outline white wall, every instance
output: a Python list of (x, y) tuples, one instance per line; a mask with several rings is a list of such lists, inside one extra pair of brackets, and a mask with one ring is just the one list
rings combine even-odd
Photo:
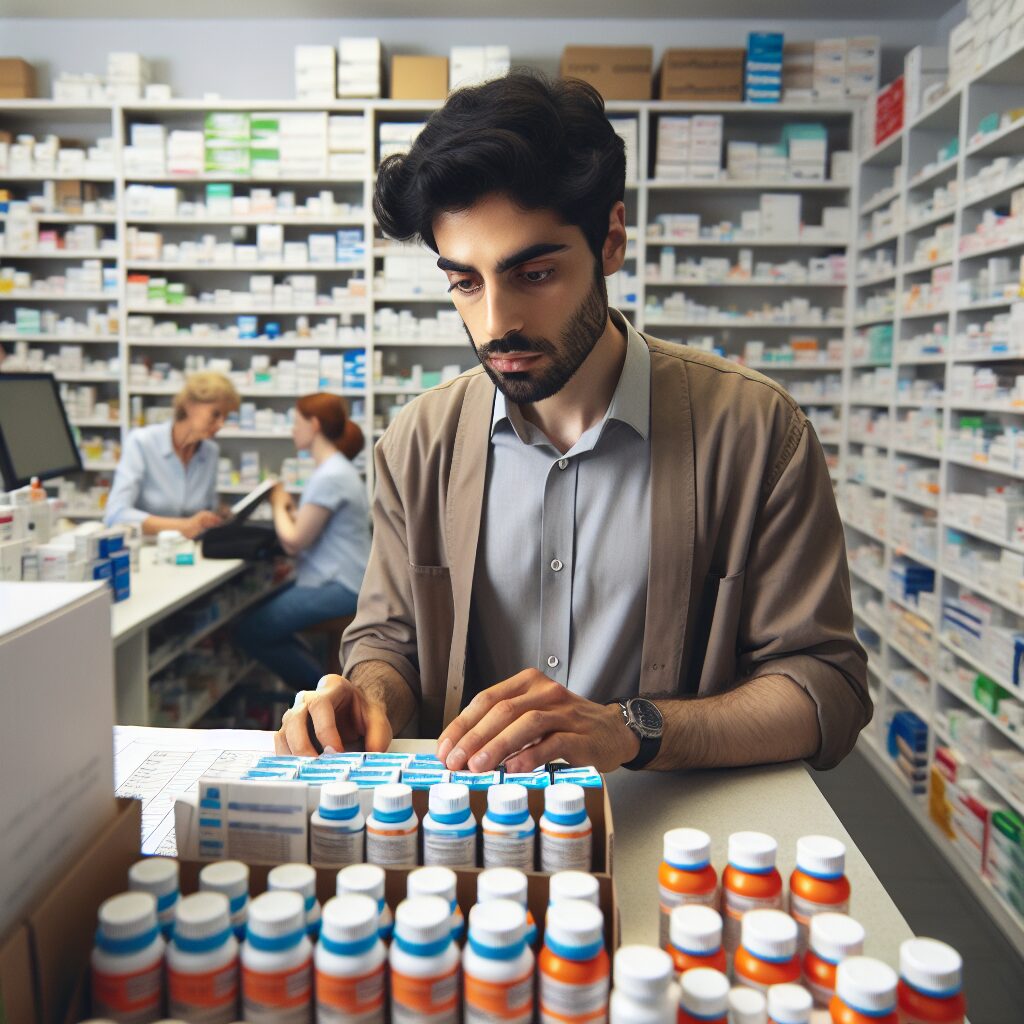
[(883, 83), (901, 71), (903, 52), (919, 43), (945, 44), (945, 33), (938, 35), (945, 21), (852, 21), (632, 19), (336, 19), (332, 20), (252, 19), (177, 20), (173, 19), (0, 19), (0, 53), (18, 55), (38, 66), (40, 95), (49, 95), (50, 76), (63, 71), (104, 73), (108, 50), (139, 51), (152, 61), (155, 81), (170, 82), (177, 96), (194, 97), (213, 91), (226, 98), (286, 99), (293, 95), (293, 46), (302, 43), (336, 43), (340, 35), (381, 37), (390, 53), (446, 53), (452, 45), (497, 42), (510, 44), (514, 60), (554, 72), (565, 44), (653, 44), (657, 63), (663, 48), (685, 46), (742, 46), (748, 31), (782, 31), (791, 40), (864, 34), (881, 34), (883, 45)]

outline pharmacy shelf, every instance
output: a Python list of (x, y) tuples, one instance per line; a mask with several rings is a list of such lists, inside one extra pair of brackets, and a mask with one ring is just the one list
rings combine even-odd
[(74, 521), (102, 521), (104, 517), (104, 512), (100, 510), (84, 511), (78, 511), (65, 509), (60, 511), (59, 515), (63, 518)]
[(1010, 193), (1024, 184), (1024, 173), (1018, 173), (1007, 178), (983, 191), (970, 194), (965, 196), (962, 206), (966, 209), (1007, 197)]
[(0, 293), (0, 301), (35, 302), (62, 302), (73, 303), (96, 302), (116, 303), (118, 299), (117, 293), (82, 293), (78, 294), (58, 293), (22, 292), (9, 291)]
[(217, 440), (254, 440), (258, 439), (269, 440), (275, 439), (280, 440), (292, 440), (291, 430), (267, 430), (223, 428), (216, 434)]
[(920, 261), (916, 263), (911, 263), (903, 265), (902, 272), (904, 277), (910, 274), (932, 271), (938, 268), (951, 266), (952, 262), (952, 256), (948, 256), (942, 259), (934, 260)]
[(696, 287), (713, 288), (786, 288), (790, 289), (813, 288), (823, 288), (834, 289), (846, 287), (846, 281), (807, 281), (793, 282), (768, 279), (730, 280), (698, 280), (646, 278), (644, 282), (646, 287), (680, 287), (692, 288)]
[(1012, 152), (1021, 152), (1024, 148), (1024, 117), (1018, 117), (1015, 121), (995, 131), (985, 134), (977, 141), (968, 146), (965, 154), (969, 158), (977, 156), (998, 146), (1003, 142), (1011, 138), (1020, 137), (1015, 139), (1020, 145)]
[(1016, 544), (982, 529), (957, 520), (946, 513), (943, 518), (943, 526), (957, 531), (1017, 553), (1024, 556), (1024, 544)]
[(115, 260), (119, 258), (118, 251), (100, 250), (79, 250), (58, 249), (47, 251), (43, 250), (30, 252), (0, 251), (0, 260), (7, 262), (15, 262), (25, 260), (44, 260), (48, 261), (86, 259)]
[(356, 271), (365, 270), (365, 263), (314, 263), (310, 262), (302, 263), (271, 262), (241, 263), (144, 261), (129, 259), (124, 263), (129, 272), (151, 271), (166, 272), (231, 272), (294, 273)]
[(428, 350), (432, 348), (450, 348), (454, 347), (463, 348), (468, 344), (468, 338), (464, 336), (460, 338), (419, 340), (379, 337), (374, 336), (373, 343), (376, 347), (420, 348)]
[(897, 241), (901, 232), (898, 227), (892, 230), (870, 238), (862, 238), (858, 240), (858, 249), (861, 251), (870, 251), (883, 245)]
[(902, 230), (902, 234), (910, 234), (925, 228), (929, 227), (945, 220), (951, 220), (955, 215), (955, 206), (948, 206), (926, 215), (904, 223)]
[(120, 428), (120, 424), (119, 420), (92, 418), (85, 417), (81, 418), (69, 417), (69, 421), (74, 427), (93, 429)]
[(125, 224), (132, 225), (190, 226), (195, 227), (227, 225), (269, 225), (323, 227), (365, 227), (366, 215), (361, 213), (347, 216), (266, 214), (267, 215), (223, 215), (191, 216), (167, 215), (130, 215), (125, 217)]
[(156, 348), (181, 348), (191, 350), (199, 348), (211, 348), (233, 350), (244, 352), (248, 350), (291, 350), (314, 347), (332, 350), (343, 349), (365, 349), (370, 344), (369, 340), (344, 342), (326, 338), (308, 337), (267, 341), (256, 339), (217, 340), (201, 336), (182, 338), (177, 336), (172, 338), (127, 338), (124, 343), (131, 348), (151, 347)]
[(642, 184), (650, 190), (677, 190), (720, 191), (730, 192), (745, 191), (767, 192), (774, 191), (794, 191), (805, 192), (810, 191), (843, 192), (850, 191), (850, 182), (820, 181), (806, 181), (770, 178), (747, 180), (732, 179), (724, 180), (709, 180), (695, 179), (691, 180), (649, 179)]
[(955, 156), (946, 160), (927, 167), (908, 180), (907, 189), (919, 189), (931, 183), (936, 179), (951, 173), (955, 174), (959, 163), (959, 157)]
[(994, 352), (984, 353), (955, 353), (952, 358), (953, 363), (972, 363), (983, 362), (1016, 361), (1024, 360), (1024, 351), (1006, 351)]
[(400, 292), (388, 294), (374, 291), (372, 298), (375, 303), (397, 303), (401, 304), (412, 303), (422, 303), (452, 305), (451, 295), (446, 292), (434, 295), (419, 293), (404, 293)]
[(855, 280), (856, 287), (861, 288), (871, 287), (895, 281), (897, 276), (895, 268), (891, 270), (881, 274), (864, 278), (859, 278)]
[(948, 316), (952, 308), (948, 305), (926, 310), (903, 310), (899, 314), (902, 321), (926, 318), (939, 318)]
[(236, 307), (227, 307), (210, 304), (204, 305), (131, 304), (125, 307), (128, 314), (158, 314), (198, 316), (223, 315), (233, 316), (246, 315), (303, 316), (323, 315), (330, 316), (355, 315), (366, 315), (366, 303), (361, 301), (358, 305), (342, 306), (283, 307), (247, 305)]
[(843, 370), (844, 364), (840, 362), (826, 363), (771, 362), (759, 361), (752, 361), (745, 364), (748, 368), (768, 373), (783, 372), (837, 372)]
[(682, 318), (662, 317), (645, 315), (645, 326), (684, 327), (706, 329), (716, 328), (724, 330), (737, 329), (770, 330), (816, 330), (841, 331), (844, 326), (842, 322), (807, 321), (781, 322), (748, 318), (738, 318), (731, 320), (689, 320)]
[[(308, 392), (303, 390), (284, 390), (273, 388), (252, 387), (237, 389), (239, 396), (245, 398), (298, 398)], [(134, 385), (130, 383), (126, 392), (130, 395), (151, 396), (175, 396), (180, 390), (180, 386)], [(369, 392), (359, 389), (342, 389), (325, 387), (320, 390), (345, 397), (366, 397)]]
[(847, 240), (839, 239), (771, 238), (691, 239), (668, 238), (650, 235), (645, 238), (645, 245), (650, 247), (669, 246), (699, 247), (758, 248), (809, 248), (818, 249), (827, 248), (845, 251), (848, 246)]
[(959, 254), (960, 260), (975, 259), (1018, 249), (1024, 246), (1024, 234), (1011, 239), (1001, 240), (986, 246), (961, 250)]
[(58, 342), (64, 344), (118, 344), (118, 335), (100, 336), (83, 336), (40, 333), (34, 334), (0, 335), (0, 344), (14, 343), (22, 341), (29, 343), (43, 343)]
[(18, 173), (8, 170), (1, 172), (3, 180), (7, 182), (20, 182), (81, 181), (93, 183), (113, 183), (117, 180), (115, 175), (107, 173), (85, 172), (70, 174), (42, 173)]
[(975, 701), (972, 695), (965, 692), (945, 678), (940, 674), (935, 675), (938, 686), (966, 706), (969, 710), (983, 718), (1013, 744), (1020, 749), (1024, 750), (1024, 736), (1011, 730), (994, 715)]
[(115, 384), (120, 382), (120, 377), (116, 374), (93, 372), (59, 372), (54, 372), (55, 379), (61, 382), (76, 383), (96, 383)]
[(117, 461), (110, 461), (98, 460), (96, 461), (83, 461), (83, 470), (86, 472), (112, 472), (116, 470), (117, 466)]
[(1015, 604), (1006, 597), (987, 585), (973, 580), (965, 574), (953, 569), (948, 565), (943, 568), (943, 577), (981, 596), (1018, 616), (1024, 614), (1024, 608)]
[(366, 185), (366, 177), (336, 177), (321, 175), (286, 175), (264, 176), (207, 173), (193, 174), (188, 173), (153, 175), (126, 173), (123, 180), (131, 184), (183, 185), (216, 183), (249, 184), (260, 186), (267, 186), (277, 184), (294, 184), (320, 186)]
[(957, 306), (957, 312), (962, 313), (975, 311), (1007, 308), (1013, 305), (1022, 299), (1019, 295), (1010, 297), (982, 299)]
[[(24, 216), (40, 222), (58, 224), (62, 223), (77, 224), (117, 224), (117, 217), (113, 214), (71, 214), (45, 211), (29, 210)], [(15, 219), (15, 215), (0, 213), (0, 224)]]
[(861, 216), (866, 216), (883, 207), (899, 197), (901, 190), (899, 186), (894, 186), (884, 189), (872, 196), (870, 200), (861, 205), (859, 212)]
[(936, 721), (935, 728), (935, 734), (947, 746), (957, 750), (969, 761), (984, 783), (991, 789), (1017, 813), (1024, 816), (1024, 802), (1013, 795), (1005, 785), (995, 777), (994, 773), (989, 770), (979, 758), (973, 757), (966, 751), (959, 747), (946, 729)]

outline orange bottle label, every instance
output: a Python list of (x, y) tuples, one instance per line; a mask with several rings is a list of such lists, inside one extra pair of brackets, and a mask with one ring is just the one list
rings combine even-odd
[(315, 973), (315, 989), (318, 1018), (325, 1020), (333, 1019), (326, 1015), (331, 1011), (352, 1015), (381, 1011), (384, 1003), (385, 967), (383, 962), (374, 971), (358, 976), (342, 977), (326, 974), (318, 970)]
[(94, 1014), (115, 1016), (126, 1024), (151, 1020), (154, 1011), (159, 1011), (162, 991), (162, 960), (142, 970), (129, 974), (107, 974), (94, 970), (92, 974), (92, 992), (93, 1010)]
[(168, 966), (167, 979), (169, 1011), (172, 1016), (190, 1020), (202, 1018), (198, 1011), (234, 1007), (238, 997), (238, 961), (232, 962), (213, 971), (198, 973), (187, 973), (176, 971)]
[(428, 977), (414, 977), (391, 970), (392, 1018), (394, 1022), (415, 1021), (426, 1015), (449, 1013), (456, 1014), (458, 999), (458, 966), (444, 974)]
[(466, 974), (464, 978), (464, 1011), (467, 1024), (481, 1024), (489, 1022), (531, 1021), (533, 1012), (533, 975), (532, 971), (519, 978), (502, 982), (488, 981)]
[(279, 1011), (283, 1009), (304, 1009), (309, 1006), (312, 996), (312, 980), (311, 959), (296, 967), (282, 972), (257, 972), (242, 966), (242, 999), (245, 1015), (257, 1015), (255, 1019), (260, 1019), (259, 1014), (269, 1011)]

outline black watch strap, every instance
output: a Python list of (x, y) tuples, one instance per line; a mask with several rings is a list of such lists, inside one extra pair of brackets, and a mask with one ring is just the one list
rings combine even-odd
[(639, 739), (639, 747), (637, 755), (631, 760), (622, 764), (621, 767), (631, 770), (637, 770), (645, 768), (656, 757), (660, 750), (662, 737), (645, 737), (631, 723), (626, 702), (621, 700), (612, 702), (617, 705), (626, 724)]

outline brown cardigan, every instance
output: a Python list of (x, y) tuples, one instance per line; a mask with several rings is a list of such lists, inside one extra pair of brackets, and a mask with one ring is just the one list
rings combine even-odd
[[(815, 768), (831, 768), (848, 753), (873, 711), (866, 684), (866, 655), (854, 636), (844, 538), (823, 453), (806, 416), (783, 389), (760, 374), (706, 353), (643, 335), (651, 353), (651, 553), (639, 692), (649, 696), (712, 695), (753, 677), (782, 673), (797, 682), (816, 702), (822, 743), (811, 763)], [(355, 619), (342, 640), (346, 675), (360, 662), (380, 659), (394, 667), (420, 698), (419, 734), (433, 737), (459, 712), (464, 683), (469, 615), (485, 481), (494, 386), (480, 367), (412, 401), (375, 448), (374, 541)]]

